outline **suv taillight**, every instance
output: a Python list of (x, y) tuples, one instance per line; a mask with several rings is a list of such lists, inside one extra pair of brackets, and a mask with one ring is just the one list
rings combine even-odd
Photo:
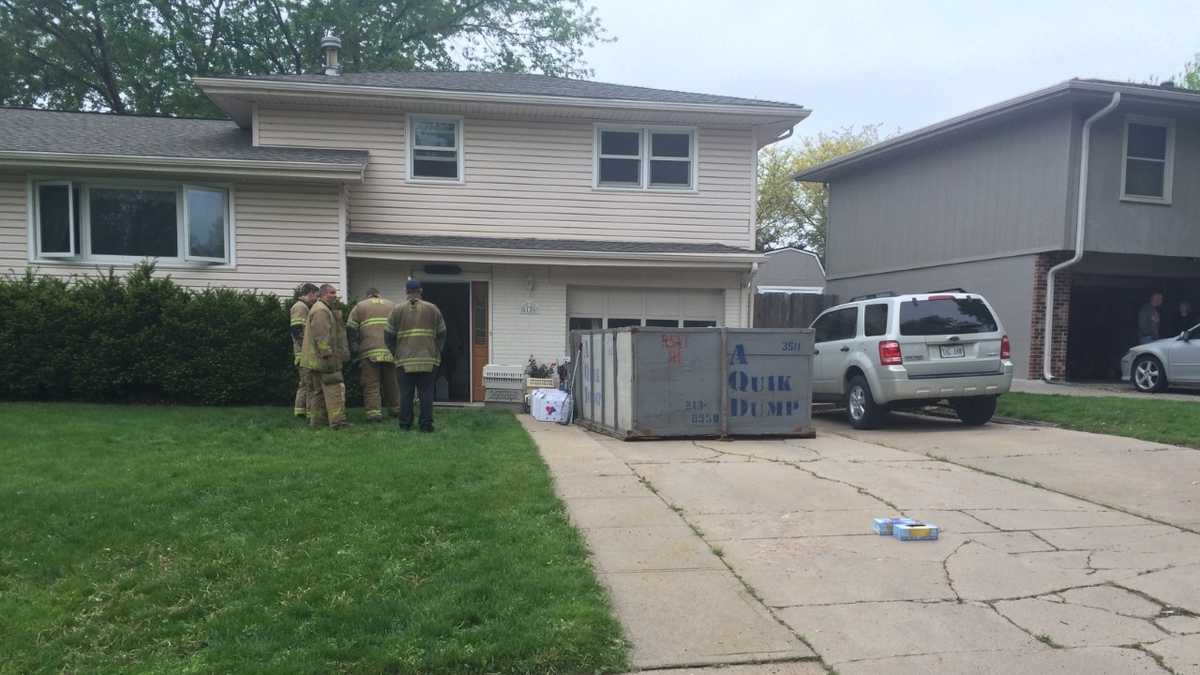
[(885, 366), (894, 365), (902, 365), (903, 361), (901, 352), (900, 345), (897, 341), (880, 341), (878, 347), (880, 364)]
[(1011, 347), (1009, 337), (1006, 335), (1002, 336), (1000, 351), (1000, 358), (1006, 360), (1011, 358)]

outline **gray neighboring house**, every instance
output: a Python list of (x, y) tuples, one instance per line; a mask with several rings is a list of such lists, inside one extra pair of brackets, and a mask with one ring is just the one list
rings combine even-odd
[[(1116, 377), (1120, 354), (1137, 342), (1136, 313), (1154, 289), (1166, 293), (1165, 311), (1185, 299), (1200, 301), (1200, 191), (1193, 189), (1200, 184), (1200, 92), (1100, 80), (1074, 79), (908, 133), (816, 166), (795, 179), (829, 184), (827, 263), (828, 291), (844, 298), (881, 291), (914, 292), (958, 287), (983, 293), (995, 307), (1011, 338), (1018, 376), (1087, 379)], [(1048, 277), (1053, 276), (1051, 340), (1045, 341)], [(1050, 275), (1051, 268), (1075, 259), (1077, 250), (1082, 257)]]
[(823, 294), (826, 282), (824, 268), (819, 257), (813, 252), (792, 247), (765, 252), (766, 260), (759, 264), (755, 277), (756, 293)]

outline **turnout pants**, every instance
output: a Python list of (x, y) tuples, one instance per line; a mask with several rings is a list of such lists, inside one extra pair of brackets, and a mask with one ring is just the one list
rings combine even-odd
[(294, 406), (294, 414), (298, 417), (307, 417), (307, 411), (308, 373), (308, 369), (297, 366), (298, 378), (298, 383)]
[(308, 386), (307, 399), (309, 424), (314, 428), (327, 425), (335, 427), (345, 423), (345, 387), (341, 371), (326, 373), (311, 370), (308, 373)]
[(365, 411), (368, 419), (382, 419), (385, 410), (394, 415), (400, 415), (399, 387), (394, 363), (383, 361), (379, 362), (363, 359), (360, 363), (360, 379), (363, 395)]
[(434, 372), (420, 372), (412, 373), (406, 372), (403, 368), (399, 368), (400, 405), (399, 418), (399, 425), (403, 428), (411, 428), (413, 413), (413, 397), (415, 389), (420, 401), (419, 427), (424, 430), (433, 430)]

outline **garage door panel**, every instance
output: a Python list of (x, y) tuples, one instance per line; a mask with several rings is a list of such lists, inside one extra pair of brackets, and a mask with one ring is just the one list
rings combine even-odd
[(601, 317), (605, 319), (634, 319), (649, 320), (658, 319), (722, 321), (724, 313), (724, 289), (683, 289), (611, 287), (567, 287), (567, 306), (570, 317)]

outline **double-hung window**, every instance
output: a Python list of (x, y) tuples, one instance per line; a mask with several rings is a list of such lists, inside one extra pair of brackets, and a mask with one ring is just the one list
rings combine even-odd
[(596, 134), (595, 186), (601, 188), (650, 189), (655, 190), (695, 190), (696, 166), (696, 134), (694, 129), (685, 128), (629, 127), (597, 127)]
[(409, 179), (454, 182), (462, 182), (462, 118), (435, 116), (425, 116), (411, 115), (409, 119)]
[(1157, 203), (1170, 203), (1172, 196), (1174, 141), (1174, 123), (1167, 119), (1130, 116), (1125, 119), (1121, 199)]
[(152, 258), (167, 262), (226, 263), (230, 261), (231, 217), (229, 190), (223, 187), (179, 184), (72, 181), (45, 181), (34, 183), (34, 235), (38, 258), (63, 258), (81, 261), (124, 262)]

